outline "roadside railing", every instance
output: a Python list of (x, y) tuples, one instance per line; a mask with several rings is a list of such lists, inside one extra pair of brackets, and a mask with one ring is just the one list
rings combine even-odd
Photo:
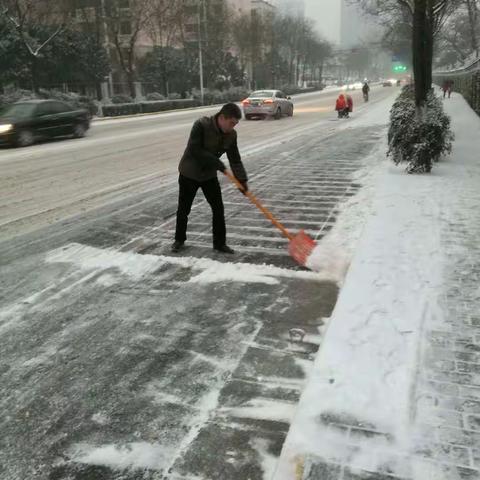
[(433, 81), (438, 85), (443, 85), (445, 81), (453, 81), (453, 90), (462, 94), (475, 112), (480, 116), (480, 59), (478, 59), (469, 65), (460, 69), (448, 71), (437, 71), (433, 73)]

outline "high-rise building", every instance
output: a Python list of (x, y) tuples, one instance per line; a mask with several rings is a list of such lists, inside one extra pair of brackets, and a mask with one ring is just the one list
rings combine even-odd
[(236, 13), (243, 14), (249, 14), (252, 12), (267, 13), (275, 11), (276, 9), (273, 2), (265, 0), (227, 0), (230, 6)]
[(343, 48), (349, 48), (358, 44), (363, 40), (364, 40), (367, 33), (372, 27), (372, 22), (368, 22), (368, 19), (367, 19), (359, 6), (349, 3), (345, 0), (341, 0), (340, 11), (340, 46)]
[(306, 8), (306, 4), (305, 0), (276, 0), (276, 5), (281, 13), (282, 13), (294, 16), (301, 16), (301, 17), (305, 16)]
[(346, 0), (307, 0), (306, 13), (309, 18), (315, 19), (320, 33), (332, 43), (343, 48), (349, 48), (372, 36), (371, 31), (378, 32), (378, 27), (367, 17), (364, 14), (360, 7)]
[(314, 20), (317, 26), (319, 33), (330, 42), (336, 45), (340, 45), (340, 24), (341, 0), (306, 0), (306, 17)]

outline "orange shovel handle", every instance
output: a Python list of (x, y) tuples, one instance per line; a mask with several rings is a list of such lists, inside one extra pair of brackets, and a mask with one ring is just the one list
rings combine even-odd
[(264, 214), (266, 218), (270, 220), (274, 226), (278, 228), (289, 240), (293, 240), (293, 235), (278, 221), (268, 209), (264, 207), (254, 195), (249, 191), (245, 191), (243, 186), (232, 173), (225, 169), (224, 173), (237, 188), (246, 195), (255, 206)]

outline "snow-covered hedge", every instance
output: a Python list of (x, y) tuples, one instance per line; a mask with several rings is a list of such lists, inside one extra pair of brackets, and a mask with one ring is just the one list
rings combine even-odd
[(136, 103), (130, 103), (111, 105), (106, 105), (102, 107), (103, 116), (107, 116), (111, 117), (118, 116), (160, 112), (170, 110), (195, 107), (199, 106), (201, 104), (197, 100), (189, 99), (180, 99), (176, 100), (145, 101)]
[(417, 116), (413, 86), (405, 86), (393, 105), (390, 114), (390, 125), (388, 135), (389, 149), (388, 153), (396, 164), (408, 161), (407, 172), (430, 172), (433, 162), (439, 160), (440, 155), (450, 153), (454, 137), (450, 127), (450, 118), (444, 112), (442, 100), (435, 95), (433, 91), (428, 94), (425, 114), (420, 120)]
[(52, 99), (59, 100), (71, 105), (73, 108), (85, 109), (89, 111), (90, 115), (96, 115), (99, 107), (99, 102), (96, 101), (86, 96), (83, 96), (76, 93), (70, 92), (67, 93), (56, 90), (50, 90), (40, 89), (38, 93), (28, 90), (24, 90), (18, 89), (4, 94), (0, 94), (0, 110), (13, 103), (24, 100), (39, 99)]

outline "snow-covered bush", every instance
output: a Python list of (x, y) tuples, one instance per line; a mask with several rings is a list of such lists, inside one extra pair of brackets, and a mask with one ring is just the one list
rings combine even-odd
[(0, 110), (11, 104), (23, 100), (28, 100), (38, 98), (33, 91), (27, 90), (18, 89), (4, 94), (0, 94)]
[[(204, 89), (204, 104), (208, 105), (219, 104), (224, 104), (230, 102), (236, 102), (240, 101), (244, 99), (248, 96), (248, 91), (241, 87), (233, 87), (227, 90)], [(201, 100), (201, 94), (198, 89), (192, 89), (192, 96), (194, 99)]]
[(114, 104), (123, 104), (134, 103), (134, 100), (130, 96), (123, 94), (119, 94), (114, 96), (111, 98), (111, 103)]
[(390, 112), (390, 123), (388, 135), (389, 148), (388, 153), (396, 164), (403, 162), (408, 162), (407, 173), (420, 172), (430, 172), (434, 161), (438, 161), (441, 154), (450, 153), (454, 137), (450, 127), (450, 118), (444, 112), (442, 102), (432, 91), (428, 93), (426, 108), (422, 118), (418, 117), (415, 104), (415, 97), (413, 87), (409, 85), (404, 87), (394, 103)]
[(89, 97), (72, 92), (67, 93), (57, 90), (52, 90), (40, 89), (38, 93), (28, 90), (23, 90), (19, 89), (0, 95), (0, 109), (18, 101), (36, 99), (53, 99), (65, 102), (75, 108), (88, 110), (91, 115), (96, 115), (99, 107), (99, 102)]
[(157, 92), (151, 92), (153, 93), (148, 93), (146, 96), (146, 100), (149, 101), (158, 101), (165, 100), (165, 96)]

